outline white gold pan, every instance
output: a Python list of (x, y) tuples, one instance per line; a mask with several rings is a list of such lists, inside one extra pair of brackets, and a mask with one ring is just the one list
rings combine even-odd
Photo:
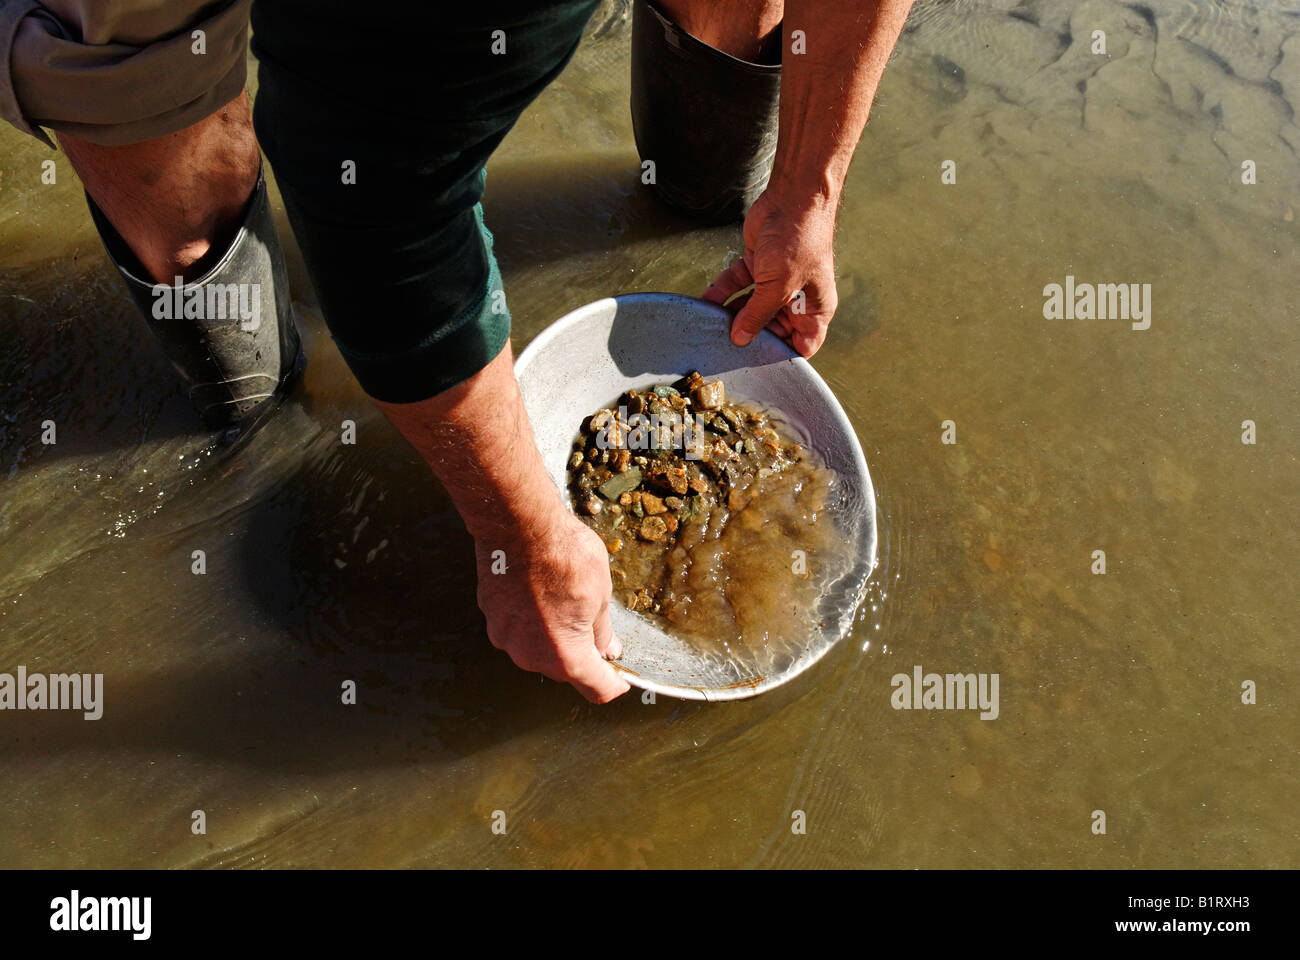
[(800, 650), (756, 650), (743, 661), (704, 652), (662, 631), (651, 619), (611, 602), (613, 629), (622, 642), (623, 655), (616, 665), (632, 685), (679, 698), (710, 701), (748, 698), (787, 682), (816, 663), (848, 631), (876, 559), (875, 497), (863, 452), (850, 423), (831, 390), (808, 363), (767, 330), (744, 349), (730, 343), (730, 314), (715, 304), (679, 295), (650, 293), (602, 299), (563, 316), (535, 338), (518, 358), (515, 369), (533, 430), (549, 475), (571, 505), (566, 482), (567, 461), (584, 417), (615, 400), (624, 390), (674, 381), (691, 370), (724, 379), (728, 396), (758, 402), (782, 414), (783, 425), (797, 441), (817, 451), (841, 477), (831, 514), (851, 549), (852, 563), (820, 594), (816, 620), (822, 624)]

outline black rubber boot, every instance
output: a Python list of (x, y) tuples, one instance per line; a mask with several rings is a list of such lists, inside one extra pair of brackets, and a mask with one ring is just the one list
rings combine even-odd
[(780, 76), (779, 51), (770, 63), (753, 63), (730, 56), (682, 30), (646, 0), (634, 0), (631, 67), (631, 114), (640, 159), (655, 163), (655, 190), (669, 205), (711, 222), (740, 219), (766, 186), (776, 151)]
[(178, 286), (148, 282), (148, 275), (122, 238), (87, 194), (91, 214), (106, 249), (147, 322), (188, 389), (191, 400), (209, 429), (224, 431), (226, 443), (250, 432), (291, 388), (305, 364), (289, 292), (286, 267), (271, 212), (265, 178), (260, 173), (239, 230), (220, 260), (199, 279)]

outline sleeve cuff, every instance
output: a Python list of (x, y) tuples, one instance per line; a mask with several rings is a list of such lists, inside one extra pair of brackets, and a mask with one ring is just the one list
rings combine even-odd
[(53, 141), (43, 129), (30, 123), (22, 111), (17, 101), (14, 88), (11, 58), (15, 37), (21, 21), (29, 15), (40, 10), (38, 0), (8, 0), (0, 5), (0, 116), (22, 132), (35, 137), (51, 147), (57, 149)]

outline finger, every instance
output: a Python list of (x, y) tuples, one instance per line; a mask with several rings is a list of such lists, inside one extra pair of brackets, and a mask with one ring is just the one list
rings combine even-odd
[(794, 329), (785, 311), (781, 311), (766, 327), (779, 337), (788, 342)]
[(703, 295), (703, 299), (722, 304), (738, 292), (753, 283), (748, 267), (743, 259), (739, 259), (720, 274), (706, 290)]
[(598, 614), (593, 625), (596, 650), (607, 660), (618, 659), (622, 653), (621, 644), (618, 639), (613, 633), (608, 599)]
[(753, 293), (733, 321), (731, 336), (733, 344), (742, 347), (748, 345), (761, 330), (772, 320), (785, 304), (785, 298), (777, 284), (756, 284)]
[(730, 312), (731, 310), (733, 323), (736, 314), (743, 310), (753, 294), (753, 284), (745, 288), (732, 299), (724, 305)]
[(764, 328), (771, 332), (785, 343), (792, 346), (790, 334), (787, 330), (785, 330), (775, 319)]
[(565, 664), (566, 679), (580, 694), (593, 703), (601, 704), (609, 702), (628, 691), (631, 687), (608, 662), (603, 660), (593, 644), (585, 647), (585, 653), (576, 653), (572, 659), (566, 659)]
[(790, 341), (792, 347), (801, 355), (806, 358), (813, 356), (820, 348), (825, 340), (828, 328), (825, 324), (819, 324), (811, 330), (795, 330)]

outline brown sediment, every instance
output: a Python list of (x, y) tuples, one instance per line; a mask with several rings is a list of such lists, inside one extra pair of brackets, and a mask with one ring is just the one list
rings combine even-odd
[(626, 393), (585, 420), (575, 442), (568, 483), (580, 516), (607, 543), (615, 596), (627, 607), (656, 618), (672, 631), (700, 641), (759, 643), (784, 638), (795, 644), (817, 621), (809, 620), (819, 584), (809, 573), (811, 564), (843, 552), (826, 511), (835, 477), (815, 455), (782, 433), (768, 411), (727, 397), (724, 385), (692, 373), (675, 383)]

